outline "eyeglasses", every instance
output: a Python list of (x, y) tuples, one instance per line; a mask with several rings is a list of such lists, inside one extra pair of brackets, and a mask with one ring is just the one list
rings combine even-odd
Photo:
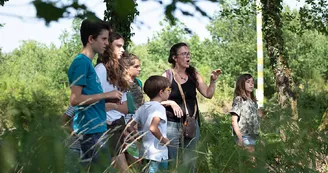
[(185, 57), (190, 56), (191, 56), (191, 53), (189, 52), (181, 52), (183, 53), (179, 53), (176, 55), (181, 55)]
[(171, 92), (171, 88), (169, 87), (165, 88), (164, 91), (166, 91)]

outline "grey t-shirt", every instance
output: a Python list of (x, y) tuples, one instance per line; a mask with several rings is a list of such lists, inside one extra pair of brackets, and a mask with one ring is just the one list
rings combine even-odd
[(235, 97), (232, 105), (232, 109), (229, 114), (234, 114), (238, 116), (238, 125), (240, 129), (241, 134), (244, 135), (258, 135), (259, 125), (258, 107), (257, 103), (252, 100), (248, 97), (245, 101), (242, 97), (239, 96)]

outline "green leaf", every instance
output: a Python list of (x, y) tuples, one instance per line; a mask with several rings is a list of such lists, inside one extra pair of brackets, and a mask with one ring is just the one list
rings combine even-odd
[(40, 0), (34, 0), (33, 3), (35, 7), (37, 12), (36, 16), (39, 18), (43, 18), (48, 26), (51, 21), (58, 21), (58, 19), (62, 18), (67, 9), (65, 6), (60, 8), (55, 6), (56, 5), (50, 2), (44, 2)]

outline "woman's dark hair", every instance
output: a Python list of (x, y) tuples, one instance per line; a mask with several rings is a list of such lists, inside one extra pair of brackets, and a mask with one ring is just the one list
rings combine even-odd
[[(178, 55), (178, 51), (180, 48), (185, 46), (186, 47), (190, 47), (185, 43), (182, 42), (175, 44), (171, 47), (170, 52), (168, 59), (168, 61), (172, 66), (172, 68), (174, 68), (176, 64), (176, 62), (173, 58), (173, 57)], [(196, 84), (197, 87), (198, 85), (198, 83), (196, 75), (196, 69), (192, 66), (191, 65), (186, 69), (186, 73), (191, 80)]]
[[(241, 97), (245, 100), (247, 99), (246, 91), (245, 87), (245, 83), (248, 79), (253, 78), (252, 75), (248, 74), (243, 74), (240, 76), (239, 77), (236, 82), (236, 87), (234, 93), (234, 97), (240, 96)], [(251, 94), (251, 99), (255, 102), (257, 101), (255, 95), (254, 96), (254, 91), (252, 91)]]
[(127, 91), (129, 87), (129, 79), (126, 67), (123, 60), (118, 58), (115, 53), (111, 44), (116, 40), (120, 39), (124, 39), (123, 38), (120, 34), (113, 32), (112, 31), (109, 35), (109, 40), (110, 46), (105, 50), (103, 54), (98, 56), (97, 64), (99, 63), (103, 63), (106, 69), (107, 73), (107, 81), (117, 87), (122, 91)]

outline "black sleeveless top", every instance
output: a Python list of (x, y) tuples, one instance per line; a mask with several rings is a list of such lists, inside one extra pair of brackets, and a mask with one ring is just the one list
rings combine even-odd
[[(189, 116), (193, 116), (195, 111), (197, 112), (196, 113), (195, 115), (197, 119), (199, 116), (196, 94), (197, 94), (196, 89), (196, 83), (189, 78), (188, 79), (185, 83), (181, 84), (182, 89), (185, 95), (187, 107), (188, 108)], [(179, 90), (177, 82), (173, 79), (172, 78), (171, 90), (172, 88), (171, 93), (168, 99), (168, 100), (172, 100), (176, 102), (181, 108), (184, 114), (183, 118), (183, 122), (185, 119), (186, 113), (184, 104)], [(168, 121), (179, 122), (181, 121), (181, 119), (176, 117), (173, 112), (173, 109), (169, 105), (166, 109), (167, 119)], [(195, 103), (196, 105), (196, 110), (195, 110)]]

